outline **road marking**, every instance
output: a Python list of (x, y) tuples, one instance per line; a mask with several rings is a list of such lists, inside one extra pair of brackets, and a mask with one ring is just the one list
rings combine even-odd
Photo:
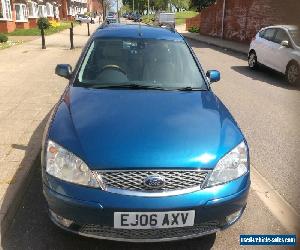
[(267, 207), (270, 211), (279, 221), (282, 225), (289, 233), (293, 233), (300, 234), (300, 216), (298, 212), (280, 195), (262, 175), (258, 172), (256, 168), (251, 165), (251, 182), (252, 180), (251, 187), (253, 191), (254, 191)]

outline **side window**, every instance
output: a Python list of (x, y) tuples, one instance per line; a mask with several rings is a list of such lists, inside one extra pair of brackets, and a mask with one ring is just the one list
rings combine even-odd
[(274, 39), (274, 42), (279, 44), (283, 41), (288, 41), (290, 40), (288, 35), (287, 32), (281, 29), (278, 29), (278, 30)]
[(259, 32), (259, 36), (260, 38), (264, 38), (264, 37), (266, 30), (263, 30)]
[(264, 34), (264, 39), (271, 41), (273, 41), (273, 39), (276, 29), (270, 28), (271, 29), (267, 29)]

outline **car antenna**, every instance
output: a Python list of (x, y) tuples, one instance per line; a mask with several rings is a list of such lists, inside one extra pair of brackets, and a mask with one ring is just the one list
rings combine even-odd
[(139, 34), (140, 38), (142, 36), (141, 27), (141, 23), (139, 19)]

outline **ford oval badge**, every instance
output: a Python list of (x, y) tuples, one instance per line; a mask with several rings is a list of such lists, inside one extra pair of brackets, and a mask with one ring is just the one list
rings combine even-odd
[(163, 177), (159, 175), (150, 175), (152, 176), (147, 176), (144, 180), (144, 184), (147, 188), (152, 189), (159, 189), (163, 187), (165, 183), (165, 181), (164, 177)]

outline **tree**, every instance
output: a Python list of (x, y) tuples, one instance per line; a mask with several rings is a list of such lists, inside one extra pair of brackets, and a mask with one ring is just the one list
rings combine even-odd
[(192, 0), (192, 6), (196, 8), (200, 11), (203, 9), (204, 9), (210, 6), (216, 2), (218, 0)]
[(129, 5), (127, 4), (125, 5), (123, 5), (120, 10), (121, 10), (121, 13), (129, 13), (131, 9)]
[(190, 5), (190, 2), (192, 1), (188, 0), (170, 0), (170, 3), (174, 5), (178, 12), (180, 8), (181, 9), (187, 9), (185, 10), (189, 9)]
[(41, 30), (42, 42), (42, 49), (46, 49), (45, 40), (45, 35), (44, 30), (49, 28), (50, 27), (50, 23), (48, 19), (46, 18), (39, 18), (37, 21), (38, 28)]

